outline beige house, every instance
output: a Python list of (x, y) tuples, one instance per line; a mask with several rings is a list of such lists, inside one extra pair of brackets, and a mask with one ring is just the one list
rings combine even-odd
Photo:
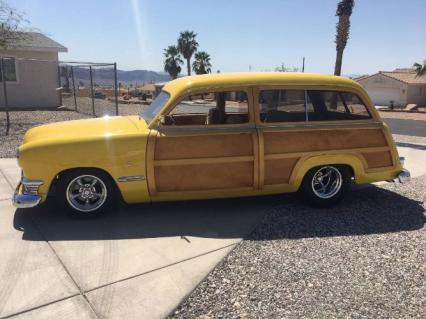
[[(24, 34), (14, 45), (5, 50), (0, 50), (0, 55), (3, 59), (3, 63), (5, 72), (8, 106), (12, 109), (54, 108), (61, 105), (61, 97), (59, 87), (59, 79), (58, 56), (58, 52), (67, 52), (67, 48), (58, 43), (41, 33), (29, 32)], [(0, 107), (5, 107), (5, 102), (3, 88), (3, 84), (0, 85)]]
[(398, 107), (404, 107), (408, 104), (416, 104), (419, 106), (426, 106), (426, 75), (419, 77), (416, 74), (412, 69), (396, 69), (393, 71), (381, 71), (375, 74), (356, 79), (367, 91), (372, 100), (375, 105), (382, 106), (389, 106), (392, 104)]

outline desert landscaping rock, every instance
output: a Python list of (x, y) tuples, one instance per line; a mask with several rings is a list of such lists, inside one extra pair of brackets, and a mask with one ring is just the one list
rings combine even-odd
[(424, 249), (426, 237), (425, 220), (426, 176), (415, 179), (407, 185), (389, 184), (379, 187), (373, 186), (352, 192), (344, 202), (333, 208), (325, 209), (314, 209), (298, 203), (279, 206), (269, 212), (262, 223), (225, 259), (170, 317), (177, 318), (328, 318), (333, 317), (392, 318), (424, 318), (426, 311), (426, 253)]

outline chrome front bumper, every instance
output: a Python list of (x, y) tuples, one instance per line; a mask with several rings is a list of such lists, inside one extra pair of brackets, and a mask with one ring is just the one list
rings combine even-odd
[(38, 205), (42, 199), (40, 195), (38, 195), (38, 190), (39, 186), (43, 184), (43, 181), (37, 180), (30, 180), (22, 177), (21, 181), (18, 185), (14, 193), (12, 200), (14, 206), (18, 208), (30, 208)]

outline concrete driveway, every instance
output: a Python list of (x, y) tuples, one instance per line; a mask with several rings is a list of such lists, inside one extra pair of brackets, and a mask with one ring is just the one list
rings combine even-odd
[[(83, 318), (161, 318), (167, 316), (253, 228), (269, 210), (273, 209), (285, 202), (293, 201), (295, 196), (274, 196), (238, 199), (135, 205), (124, 205), (103, 219), (81, 220), (71, 218), (51, 205), (44, 205), (33, 209), (17, 210), (11, 205), (11, 195), (20, 175), (15, 159), (1, 159), (0, 164), (0, 294), (0, 318), (69, 318), (77, 316)], [(426, 175), (426, 152), (422, 145), (403, 144), (399, 149), (400, 155), (409, 157), (406, 164), (414, 176)]]
[(167, 316), (196, 286), (235, 246), (259, 221), (267, 210), (277, 204), (280, 199), (276, 197), (154, 204), (144, 205), (125, 205), (105, 218), (88, 220), (72, 219), (51, 205), (44, 205), (33, 209), (17, 210), (11, 205), (10, 197), (20, 175), (15, 159), (0, 160), (0, 243), (0, 318), (10, 317), (47, 318), (79, 317), (108, 318), (161, 318)]

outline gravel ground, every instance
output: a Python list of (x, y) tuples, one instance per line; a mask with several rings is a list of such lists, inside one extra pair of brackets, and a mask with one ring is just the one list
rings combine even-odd
[[(95, 112), (96, 116), (111, 115), (115, 115), (116, 110), (115, 107), (115, 103), (110, 101), (106, 99), (94, 99), (95, 108)], [(148, 106), (139, 104), (118, 104), (119, 110), (119, 115), (138, 115)], [(91, 98), (85, 97), (77, 97), (77, 108), (78, 112), (90, 115), (92, 115), (92, 103)], [(63, 98), (63, 105), (72, 110), (75, 110), (74, 98), (70, 97), (71, 98)]]
[(16, 157), (17, 147), (19, 146), (26, 131), (32, 127), (48, 123), (78, 119), (89, 118), (90, 116), (72, 111), (13, 111), (9, 113), (11, 125), (7, 136), (6, 133), (6, 125), (5, 116), (3, 112), (0, 113), (0, 158)]
[(313, 209), (298, 203), (292, 203), (276, 207), (267, 213), (264, 220), (198, 287), (171, 317), (176, 318), (346, 318), (426, 318), (426, 253), (424, 249), (426, 241), (425, 221), (426, 176), (415, 179), (410, 184), (388, 184), (380, 187), (372, 186), (353, 191), (343, 203), (328, 209)]

